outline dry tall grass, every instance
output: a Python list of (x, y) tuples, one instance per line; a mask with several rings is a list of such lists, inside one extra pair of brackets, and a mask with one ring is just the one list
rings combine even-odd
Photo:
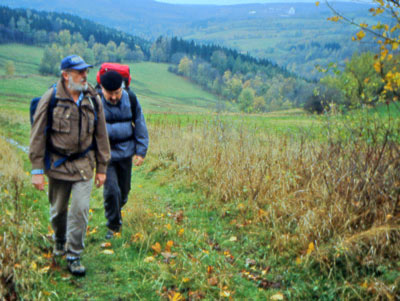
[(36, 248), (32, 239), (34, 231), (37, 230), (33, 224), (33, 216), (32, 209), (23, 204), (22, 199), (26, 192), (24, 189), (27, 178), (23, 169), (22, 161), (16, 151), (4, 139), (0, 138), (0, 243), (0, 295), (6, 300), (29, 299), (33, 297), (28, 293), (40, 283), (41, 275), (39, 269), (39, 260), (37, 254), (41, 254), (37, 247)]
[[(322, 269), (330, 271), (342, 257), (346, 262), (343, 268), (349, 273), (356, 265), (375, 269), (381, 263), (389, 264), (400, 260), (400, 148), (399, 143), (400, 123), (389, 126), (376, 120), (372, 127), (369, 120), (368, 125), (371, 130), (366, 130), (366, 124), (343, 125), (337, 123), (324, 132), (324, 142), (308, 139), (306, 134), (294, 137), (282, 136), (239, 127), (234, 129), (228, 124), (217, 121), (185, 127), (180, 126), (156, 124), (151, 127), (152, 147), (152, 155), (159, 156), (154, 168), (164, 165), (172, 165), (177, 173), (184, 173), (190, 182), (194, 182), (207, 192), (210, 198), (219, 200), (221, 205), (231, 202), (239, 204), (252, 212), (260, 228), (267, 228), (272, 234), (273, 240), (269, 242), (275, 251), (298, 256), (304, 255), (311, 242), (316, 246), (311, 255), (321, 264)], [(399, 293), (396, 286), (382, 288), (382, 297), (386, 292)]]

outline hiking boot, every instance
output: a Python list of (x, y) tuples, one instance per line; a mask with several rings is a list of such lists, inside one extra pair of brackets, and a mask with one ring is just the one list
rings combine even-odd
[(85, 268), (81, 263), (80, 260), (80, 258), (76, 258), (72, 259), (67, 259), (67, 263), (68, 269), (71, 274), (75, 276), (85, 276), (86, 269)]
[(65, 243), (63, 242), (56, 242), (54, 247), (53, 252), (54, 256), (61, 256), (65, 255), (66, 251), (65, 247)]
[(110, 229), (109, 228), (105, 236), (105, 239), (109, 239), (113, 238), (113, 237), (116, 232)]

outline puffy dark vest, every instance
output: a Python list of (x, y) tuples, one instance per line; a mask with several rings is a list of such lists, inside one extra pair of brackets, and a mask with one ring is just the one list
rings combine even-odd
[(111, 160), (114, 161), (130, 157), (134, 155), (135, 150), (134, 131), (132, 123), (133, 118), (132, 113), (131, 106), (128, 94), (124, 89), (123, 91), (121, 99), (115, 106), (106, 101), (103, 95), (102, 99), (106, 121), (107, 130), (109, 137), (111, 149)]

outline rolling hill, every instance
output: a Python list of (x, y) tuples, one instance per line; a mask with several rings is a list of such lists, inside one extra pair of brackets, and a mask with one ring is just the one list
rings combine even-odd
[[(3, 5), (41, 10), (71, 13), (139, 36), (148, 39), (156, 39), (159, 35), (170, 36), (176, 36), (202, 43), (211, 43), (234, 48), (243, 53), (248, 53), (259, 58), (272, 60), (291, 71), (310, 78), (319, 77), (314, 68), (316, 64), (323, 65), (333, 61), (342, 62), (350, 58), (355, 51), (370, 50), (370, 44), (351, 43), (351, 37), (357, 30), (345, 24), (334, 24), (325, 20), (333, 14), (328, 7), (322, 3), (318, 7), (313, 3), (274, 3), (218, 6), (214, 5), (176, 5), (148, 0), (137, 0), (133, 2), (126, 0), (111, 1), (107, 0), (99, 0), (94, 7), (93, 2), (88, 0), (72, 0), (67, 2), (60, 0), (55, 0), (50, 3), (37, 0), (3, 0)], [(335, 8), (355, 21), (370, 21), (368, 13), (369, 4), (361, 3), (334, 2)]]
[[(146, 62), (130, 64), (133, 79), (132, 86), (137, 95), (142, 106), (145, 112), (153, 111), (158, 112), (209, 112), (215, 110), (218, 100), (215, 96), (203, 90), (197, 86), (180, 77), (168, 72), (168, 65)], [(40, 62), (43, 55), (44, 48), (15, 44), (0, 45), (0, 107), (26, 108), (31, 98), (42, 94), (57, 78), (53, 76), (41, 76), (38, 71)], [(12, 76), (5, 76), (5, 65), (7, 61), (13, 62), (15, 67), (15, 74)], [(89, 75), (89, 81), (95, 85), (95, 78), (98, 67), (95, 67)]]

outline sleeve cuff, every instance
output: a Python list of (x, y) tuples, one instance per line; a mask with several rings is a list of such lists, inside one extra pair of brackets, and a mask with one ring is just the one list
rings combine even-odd
[(34, 175), (39, 175), (44, 174), (44, 170), (42, 169), (35, 169), (31, 171), (31, 174)]
[(96, 173), (100, 173), (105, 174), (107, 170), (107, 164), (104, 164), (98, 163), (96, 169)]

